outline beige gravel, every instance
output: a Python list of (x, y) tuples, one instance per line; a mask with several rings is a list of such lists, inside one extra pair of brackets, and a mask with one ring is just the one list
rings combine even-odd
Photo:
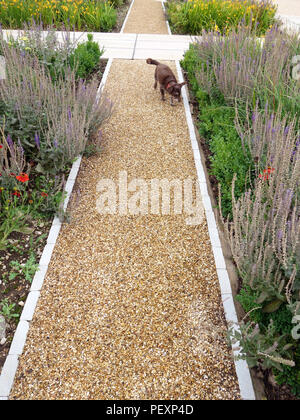
[(124, 33), (130, 33), (153, 34), (168, 34), (167, 27), (161, 1), (159, 0), (135, 0), (128, 19), (124, 29)]
[[(103, 178), (118, 180), (119, 170), (128, 170), (128, 181), (137, 176), (147, 180), (154, 178), (183, 179), (196, 176), (183, 105), (171, 107), (168, 101), (162, 103), (159, 93), (153, 90), (154, 67), (142, 61), (114, 60), (105, 89), (117, 103), (115, 113), (105, 128), (101, 156), (83, 160), (76, 188), (81, 190), (79, 202), (73, 209), (71, 223), (64, 226), (58, 240), (16, 376), (10, 399), (240, 399), (233, 361), (224, 336), (226, 329), (213, 257), (206, 222), (196, 226), (186, 226), (184, 215), (155, 216), (104, 216), (97, 213), (95, 207), (97, 182)], [(175, 69), (174, 63), (166, 63)]]

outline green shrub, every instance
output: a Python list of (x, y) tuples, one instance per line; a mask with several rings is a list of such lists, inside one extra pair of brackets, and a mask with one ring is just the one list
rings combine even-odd
[(253, 160), (248, 150), (243, 150), (240, 138), (235, 127), (235, 109), (227, 105), (222, 94), (216, 89), (212, 89), (209, 94), (200, 88), (197, 79), (197, 68), (200, 64), (196, 49), (191, 46), (190, 50), (186, 52), (184, 59), (181, 63), (184, 69), (187, 71), (190, 85), (199, 105), (198, 125), (200, 136), (205, 139), (212, 154), (210, 158), (211, 162), (211, 174), (215, 176), (220, 185), (222, 210), (224, 215), (231, 215), (232, 205), (232, 181), (236, 174), (236, 180), (235, 197), (238, 199), (250, 182), (253, 166)]
[(298, 345), (298, 349), (294, 352), (294, 356), (293, 358), (295, 362), (295, 367), (283, 366), (282, 371), (274, 370), (275, 377), (276, 381), (279, 385), (288, 385), (290, 388), (292, 393), (300, 399), (300, 349)]
[(235, 189), (235, 198), (239, 198), (249, 184), (249, 180), (251, 173), (251, 169), (253, 165), (253, 161), (249, 153), (244, 151), (241, 145), (241, 140), (238, 135), (234, 125), (235, 113), (234, 109), (225, 106), (221, 107), (216, 107), (215, 105), (211, 105), (200, 109), (199, 118), (199, 133), (208, 142), (211, 153), (211, 174), (215, 176), (220, 185), (222, 209), (223, 214), (230, 215), (232, 210), (232, 180), (236, 174)]
[(100, 58), (104, 51), (104, 49), (100, 50), (98, 43), (93, 41), (93, 36), (90, 34), (88, 34), (88, 41), (84, 43), (79, 44), (71, 55), (69, 59), (70, 64), (72, 69), (75, 69), (76, 74), (76, 78), (80, 78), (84, 79), (90, 74), (92, 73), (99, 63)]

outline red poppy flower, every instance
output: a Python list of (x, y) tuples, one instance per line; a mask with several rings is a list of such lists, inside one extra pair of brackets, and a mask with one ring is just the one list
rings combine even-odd
[(29, 176), (25, 173), (22, 173), (18, 176), (16, 176), (16, 179), (21, 182), (23, 183), (28, 181), (29, 180)]
[(21, 193), (19, 191), (15, 191), (11, 194), (18, 197), (22, 196), (21, 195)]
[(47, 193), (43, 192), (41, 192), (41, 194), (43, 197), (47, 197), (49, 195)]
[(0, 149), (4, 148), (2, 147), (4, 146), (0, 145)]
[(270, 176), (270, 174), (274, 173), (275, 169), (273, 168), (268, 167), (268, 168), (264, 170), (262, 174), (259, 174), (259, 178), (263, 179), (264, 180), (268, 180)]

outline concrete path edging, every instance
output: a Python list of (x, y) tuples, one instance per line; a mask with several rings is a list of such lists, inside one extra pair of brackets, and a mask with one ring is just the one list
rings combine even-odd
[[(202, 163), (198, 142), (196, 137), (195, 130), (189, 104), (186, 86), (182, 87), (182, 95), (186, 116), (193, 153), (203, 204), (205, 211), (210, 239), (215, 261), (222, 299), (226, 321), (228, 325), (234, 324), (236, 329), (238, 329), (238, 320), (234, 303), (232, 291), (226, 266), (217, 226), (209, 194), (208, 194), (206, 177)], [(234, 362), (242, 400), (255, 400), (255, 394), (248, 365), (245, 360), (235, 360), (239, 353), (239, 351), (233, 349)], [(175, 61), (179, 80), (179, 83), (184, 81), (182, 70), (179, 61)]]

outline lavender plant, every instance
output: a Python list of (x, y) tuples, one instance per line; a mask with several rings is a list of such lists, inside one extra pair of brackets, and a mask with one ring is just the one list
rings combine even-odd
[(266, 102), (276, 110), (280, 103), (285, 113), (297, 115), (300, 104), (300, 86), (292, 76), (292, 58), (300, 53), (300, 41), (298, 37), (280, 30), (277, 25), (267, 32), (264, 41), (252, 37), (249, 29), (240, 24), (239, 29), (230, 33), (225, 37), (221, 37), (216, 31), (207, 32), (203, 31), (202, 35), (192, 47), (197, 54), (197, 65), (196, 76), (200, 88), (212, 95), (216, 89), (222, 94), (227, 102), (233, 105), (237, 102), (243, 105), (248, 102), (254, 108), (258, 104), (260, 108), (264, 108)]
[(229, 335), (233, 344), (239, 351), (239, 355), (235, 358), (246, 360), (249, 367), (259, 366), (263, 369), (269, 369), (274, 367), (280, 371), (282, 371), (282, 365), (293, 367), (295, 366), (295, 362), (291, 360), (292, 356), (291, 348), (292, 344), (288, 342), (287, 334), (279, 336), (272, 320), (271, 320), (267, 328), (262, 332), (259, 325), (249, 321), (248, 322), (242, 321), (239, 325), (239, 330), (235, 328), (231, 328), (229, 331)]
[(14, 143), (10, 135), (5, 138), (4, 131), (0, 126), (1, 143), (0, 144), (0, 165), (1, 187), (14, 186), (13, 184), (14, 176), (11, 174), (18, 175), (24, 172), (29, 172), (29, 168), (24, 155), (24, 150), (20, 143)]
[(35, 56), (20, 54), (18, 49), (4, 46), (4, 51), (8, 75), (6, 80), (2, 82), (0, 93), (0, 110), (2, 107), (2, 120), (6, 118), (5, 132), (10, 134), (14, 141), (19, 141), (24, 149), (26, 158), (38, 161), (43, 169), (54, 173), (60, 171), (79, 154), (84, 152), (89, 136), (110, 116), (112, 104), (103, 94), (98, 95), (98, 82), (94, 79), (87, 83), (82, 80), (78, 83), (75, 76), (75, 70), (67, 69), (63, 78), (59, 78), (54, 85), (51, 77), (44, 67)]
[(275, 115), (269, 113), (257, 112), (251, 119), (251, 127), (248, 119), (248, 127), (243, 129), (237, 119), (237, 127), (242, 139), (248, 146), (256, 162), (256, 177), (252, 189), (248, 191), (238, 200), (233, 197), (233, 221), (225, 223), (227, 235), (238, 270), (244, 282), (260, 292), (257, 303), (269, 302), (275, 299), (274, 306), (269, 306), (264, 310), (272, 310), (279, 307), (281, 303), (295, 299), (299, 290), (300, 232), (300, 154), (299, 139), (294, 120), (287, 125), (286, 119), (282, 120), (279, 114)]
[[(280, 381), (292, 385), (294, 392), (299, 392), (299, 344), (296, 333), (299, 328), (293, 324), (298, 318), (300, 311), (300, 139), (299, 134), (300, 84), (292, 75), (293, 58), (300, 54), (300, 41), (298, 37), (287, 33), (275, 27), (268, 31), (264, 40), (251, 37), (250, 30), (241, 25), (238, 31), (233, 31), (223, 38), (217, 31), (206, 33), (194, 43), (186, 54), (183, 65), (189, 73), (191, 84), (196, 97), (200, 103), (200, 131), (202, 135), (214, 133), (206, 139), (210, 148), (213, 173), (221, 184), (219, 200), (226, 204), (225, 212), (233, 217), (223, 221), (227, 236), (242, 284), (239, 300), (245, 307), (257, 309), (249, 317), (253, 322), (241, 324), (240, 335), (232, 334), (242, 348), (241, 356), (253, 366), (282, 370)], [(233, 178), (231, 208), (233, 213), (228, 212), (228, 189)], [(224, 118), (224, 130), (211, 130), (213, 124), (221, 126)], [(235, 126), (236, 137), (227, 129), (230, 124)], [(244, 185), (240, 180), (241, 168), (244, 175)], [(236, 118), (228, 118), (233, 112), (235, 108)], [(222, 174), (226, 173), (226, 183)]]

